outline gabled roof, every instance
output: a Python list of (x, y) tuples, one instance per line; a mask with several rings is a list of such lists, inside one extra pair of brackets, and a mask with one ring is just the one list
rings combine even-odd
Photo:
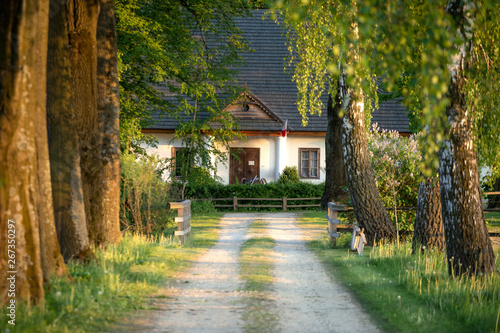
[[(278, 24), (267, 16), (263, 10), (255, 10), (252, 17), (236, 18), (235, 22), (242, 31), (243, 37), (247, 40), (252, 51), (243, 54), (246, 64), (238, 69), (239, 73), (237, 79), (239, 84), (246, 87), (247, 97), (259, 106), (276, 121), (265, 121), (261, 120), (249, 121), (243, 119), (239, 121), (241, 130), (248, 131), (260, 130), (265, 131), (280, 131), (284, 121), (288, 119), (288, 130), (300, 132), (325, 132), (327, 125), (327, 114), (326, 107), (328, 99), (326, 91), (321, 98), (324, 105), (321, 116), (317, 115), (308, 115), (309, 120), (307, 126), (302, 126), (302, 117), (297, 108), (296, 103), (298, 90), (296, 84), (292, 79), (293, 69), (288, 67), (287, 60), (289, 53), (282, 25)], [(408, 132), (408, 118), (406, 114), (406, 108), (398, 100), (379, 103), (379, 110), (373, 111), (372, 122), (377, 122), (380, 128)], [(154, 128), (174, 128), (175, 124), (172, 120), (164, 118), (159, 120)]]
[(236, 99), (233, 103), (226, 108), (235, 118), (242, 130), (251, 131), (258, 131), (264, 129), (275, 131), (280, 131), (284, 123), (284, 121), (277, 115), (261, 100), (247, 89), (247, 90), (241, 93), (240, 97)]

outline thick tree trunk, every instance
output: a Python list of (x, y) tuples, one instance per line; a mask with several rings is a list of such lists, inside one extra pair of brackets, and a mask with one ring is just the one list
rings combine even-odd
[(467, 274), (490, 273), (495, 271), (495, 258), (485, 222), (481, 199), (477, 155), (474, 148), (470, 110), (468, 110), (464, 90), (466, 79), (463, 74), (468, 68), (473, 45), (472, 40), (473, 16), (463, 11), (474, 6), (472, 2), (466, 6), (460, 1), (450, 1), (447, 7), (447, 11), (456, 21), (465, 43), (458, 46), (459, 52), (450, 66), (451, 78), (448, 88), (448, 96), (450, 103), (446, 110), (449, 139), (445, 141), (439, 155), (440, 160), (439, 173), (441, 190), (442, 210), (445, 233), (449, 274), (454, 275)]
[(346, 87), (342, 87), (343, 83), (341, 81), (341, 86), (345, 108), (345, 113), (342, 126), (342, 134), (343, 152), (347, 182), (357, 221), (360, 226), (365, 229), (368, 244), (372, 245), (377, 241), (381, 240), (386, 241), (391, 241), (395, 238), (396, 234), (393, 224), (388, 215), (377, 189), (373, 171), (369, 158), (365, 122), (363, 94)]
[[(44, 282), (48, 283), (50, 277), (54, 274), (61, 275), (68, 274), (68, 270), (62, 257), (56, 231), (51, 180), (51, 172), (49, 158), (49, 147), (47, 129), (47, 116), (46, 107), (47, 85), (47, 66), (40, 66), (40, 76), (35, 87), (38, 98), (36, 103), (40, 104), (36, 107), (44, 112), (37, 112), (36, 127), (36, 133), (38, 172), (38, 182), (39, 198), (43, 198), (43, 200), (38, 200), (37, 205), (39, 220), (41, 254)], [(37, 53), (41, 54), (40, 64), (47, 64), (48, 31), (39, 35), (38, 40), (40, 47)], [(49, 15), (44, 15), (37, 23), (41, 26), (48, 30), (49, 24)]]
[(418, 195), (417, 210), (414, 225), (414, 234), (412, 246), (413, 252), (414, 253), (431, 249), (434, 249), (438, 251), (443, 251), (445, 247), (444, 227), (443, 226), (441, 206), (440, 191), (439, 182), (437, 178), (429, 178), (419, 184)]
[[(46, 156), (37, 155), (36, 125), (35, 121), (45, 114), (44, 94), (45, 86), (40, 87), (45, 81), (46, 46), (42, 43), (47, 40), (48, 24), (48, 1), (20, 0), (8, 0), (0, 2), (0, 99), (0, 186), (0, 272), (0, 303), (11, 302), (14, 296), (10, 290), (11, 286), (15, 289), (15, 297), (37, 303), (44, 297), (39, 228), (40, 219), (38, 202), (47, 200), (38, 196), (45, 190), (39, 188), (39, 168), (47, 167), (46, 163), (38, 164), (38, 157), (43, 161), (48, 160)], [(49, 171), (43, 170), (44, 175)]]
[(347, 186), (347, 183), (343, 157), (342, 136), (341, 130), (342, 124), (342, 118), (338, 116), (341, 108), (340, 92), (337, 90), (334, 101), (331, 95), (329, 96), (327, 108), (328, 125), (325, 139), (326, 161), (326, 168), (325, 191), (321, 200), (321, 208), (326, 210), (328, 202), (335, 201), (342, 201), (348, 196), (342, 189), (343, 186)]
[(63, 257), (66, 261), (77, 258), (82, 259), (92, 256), (86, 222), (80, 166), (80, 156), (78, 134), (76, 130), (78, 122), (72, 104), (73, 97), (72, 90), (73, 79), (71, 74), (70, 47), (67, 26), (67, 18), (64, 7), (59, 8), (59, 0), (51, 0), (53, 12), (49, 25), (49, 43), (47, 69), (47, 120), (49, 132), (49, 147), (51, 164), (52, 190), (56, 227)]
[(79, 137), (80, 159), (83, 189), (83, 197), (85, 205), (85, 214), (88, 232), (91, 243), (99, 245), (99, 235), (103, 235), (103, 223), (102, 200), (103, 195), (102, 180), (101, 136), (99, 130), (99, 116), (97, 110), (97, 45), (96, 40), (99, 5), (98, 0), (68, 0), (66, 11), (68, 22), (68, 30), (70, 49), (70, 56), (72, 79), (73, 110), (76, 115), (78, 124), (77, 128)]
[(97, 103), (100, 125), (100, 130), (102, 134), (102, 182), (101, 187), (102, 193), (103, 234), (94, 238), (99, 245), (107, 243), (116, 243), (120, 241), (121, 237), (119, 218), (120, 190), (120, 152), (119, 129), (119, 86), (117, 64), (117, 49), (114, 5), (112, 0), (101, 0), (101, 5), (97, 33), (97, 89)]

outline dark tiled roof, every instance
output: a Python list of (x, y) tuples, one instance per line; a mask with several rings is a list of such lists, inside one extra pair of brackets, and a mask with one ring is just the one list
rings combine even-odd
[(403, 97), (379, 103), (379, 108), (372, 112), (372, 123), (378, 123), (379, 127), (383, 129), (410, 133), (409, 126), (409, 121), (405, 105), (402, 103)]
[[(247, 85), (248, 91), (257, 98), (278, 117), (283, 121), (288, 119), (288, 130), (293, 131), (326, 131), (327, 121), (326, 107), (328, 98), (326, 92), (322, 96), (324, 107), (321, 116), (315, 115), (310, 115), (307, 127), (302, 127), (302, 117), (296, 108), (297, 91), (296, 83), (292, 81), (293, 72), (286, 63), (289, 53), (286, 43), (286, 38), (281, 25), (276, 24), (276, 22), (265, 15), (263, 11), (253, 11), (253, 17), (241, 18), (236, 18), (235, 21), (243, 33), (244, 37), (254, 51), (243, 53), (246, 65), (239, 69), (237, 80), (241, 86)], [(381, 102), (378, 109), (373, 114), (373, 122), (377, 122), (380, 128), (408, 132), (408, 119), (405, 112), (405, 107), (398, 101)], [(267, 121), (258, 122), (240, 121), (241, 130), (280, 130), (283, 123)], [(175, 126), (172, 120), (163, 117), (153, 128), (171, 128)]]

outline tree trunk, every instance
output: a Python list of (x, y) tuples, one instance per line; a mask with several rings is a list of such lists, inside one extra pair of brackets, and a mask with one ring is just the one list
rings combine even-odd
[(102, 174), (102, 182), (100, 186), (102, 193), (103, 234), (94, 238), (99, 245), (107, 243), (116, 243), (120, 241), (121, 237), (119, 218), (120, 190), (120, 151), (119, 128), (119, 86), (117, 64), (117, 49), (114, 4), (112, 0), (101, 0), (101, 7), (99, 17), (97, 33), (97, 92), (97, 103), (102, 139), (101, 157), (103, 165)]
[(97, 110), (97, 46), (96, 39), (99, 8), (98, 0), (68, 0), (66, 11), (68, 22), (68, 30), (70, 49), (70, 56), (72, 79), (73, 111), (76, 115), (78, 125), (77, 127), (79, 139), (81, 174), (83, 187), (83, 195), (88, 233), (91, 243), (98, 245), (100, 241), (100, 237), (103, 233), (103, 223), (102, 200), (103, 196), (102, 179), (101, 136), (99, 130), (99, 116)]
[(413, 252), (414, 253), (428, 249), (434, 249), (440, 252), (444, 250), (445, 246), (444, 228), (443, 226), (440, 195), (440, 188), (438, 178), (429, 178), (419, 184), (417, 209), (414, 226), (414, 234), (412, 246)]
[(51, 166), (52, 190), (56, 228), (62, 254), (66, 261), (73, 259), (85, 259), (93, 254), (90, 249), (88, 232), (86, 224), (80, 164), (80, 155), (77, 128), (77, 118), (74, 112), (72, 103), (73, 99), (72, 88), (73, 80), (71, 72), (70, 49), (67, 26), (67, 17), (64, 7), (59, 8), (59, 0), (51, 0), (53, 12), (49, 25), (49, 43), (47, 69), (47, 78), (49, 83), (47, 87), (47, 120), (49, 132), (49, 147)]
[[(37, 202), (47, 200), (38, 196), (45, 190), (39, 188), (39, 168), (47, 167), (47, 163), (39, 165), (37, 161), (36, 121), (46, 113), (44, 104), (46, 47), (43, 42), (47, 40), (48, 24), (48, 1), (8, 0), (0, 2), (0, 102), (0, 228), (0, 243), (2, 248), (0, 255), (0, 303), (10, 302), (15, 297), (36, 303), (44, 298), (42, 264), (41, 260), (39, 227), (40, 219)], [(44, 152), (39, 152), (41, 161), (46, 161), (47, 157), (40, 156)], [(15, 296), (10, 290), (11, 286), (15, 286)], [(14, 278), (16, 282), (11, 281), (6, 278)], [(44, 174), (49, 171), (43, 170)]]
[[(49, 147), (47, 129), (47, 114), (46, 107), (47, 85), (47, 59), (48, 55), (47, 51), (48, 43), (49, 16), (48, 13), (38, 20), (39, 29), (45, 28), (45, 33), (39, 35), (38, 40), (40, 47), (38, 53), (42, 56), (38, 63), (46, 65), (40, 67), (40, 75), (36, 85), (38, 99), (36, 103), (40, 104), (36, 107), (44, 112), (37, 112), (36, 127), (37, 160), (38, 166), (38, 182), (39, 198), (43, 198), (43, 200), (38, 200), (37, 205), (39, 220), (41, 254), (41, 258), (44, 280), (46, 285), (53, 274), (61, 276), (69, 273), (61, 253), (60, 246), (58, 240), (55, 223), (51, 178), (51, 171), (49, 157)], [(49, 10), (48, 3), (45, 10)]]
[(348, 196), (342, 189), (343, 186), (347, 186), (346, 174), (344, 164), (342, 142), (342, 136), (341, 132), (342, 120), (339, 116), (339, 112), (341, 108), (340, 93), (337, 89), (335, 96), (335, 105), (333, 102), (332, 95), (329, 96), (327, 108), (327, 113), (328, 125), (325, 139), (326, 161), (326, 168), (325, 191), (321, 200), (321, 208), (326, 210), (328, 202), (335, 201), (343, 201)]
[(474, 2), (466, 6), (460, 1), (449, 1), (446, 12), (453, 17), (458, 26), (461, 36), (464, 41), (458, 48), (460, 52), (455, 56), (453, 64), (449, 65), (451, 76), (447, 96), (450, 100), (450, 105), (446, 108), (447, 123), (449, 138), (444, 143), (439, 155), (440, 161), (439, 172), (441, 191), (441, 196), (448, 262), (449, 275), (490, 273), (495, 271), (495, 258), (485, 222), (481, 199), (477, 155), (474, 149), (471, 115), (471, 110), (467, 110), (466, 96), (464, 92), (464, 87), (466, 80), (464, 74), (469, 65), (473, 44), (471, 39), (473, 35), (474, 19), (473, 14), (464, 12), (468, 8), (474, 7)]
[(356, 218), (359, 225), (365, 229), (368, 244), (373, 245), (378, 240), (391, 241), (395, 238), (395, 231), (394, 226), (388, 215), (377, 189), (373, 171), (369, 158), (365, 121), (363, 96), (362, 92), (355, 91), (345, 86), (343, 78), (340, 84), (345, 107), (342, 128), (342, 134), (343, 152), (347, 182)]

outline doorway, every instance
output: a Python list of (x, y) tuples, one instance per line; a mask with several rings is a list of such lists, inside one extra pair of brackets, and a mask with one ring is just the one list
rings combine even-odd
[(243, 178), (245, 178), (248, 180), (256, 176), (260, 178), (260, 148), (230, 148), (230, 175), (229, 184), (236, 184), (236, 178), (240, 183)]

